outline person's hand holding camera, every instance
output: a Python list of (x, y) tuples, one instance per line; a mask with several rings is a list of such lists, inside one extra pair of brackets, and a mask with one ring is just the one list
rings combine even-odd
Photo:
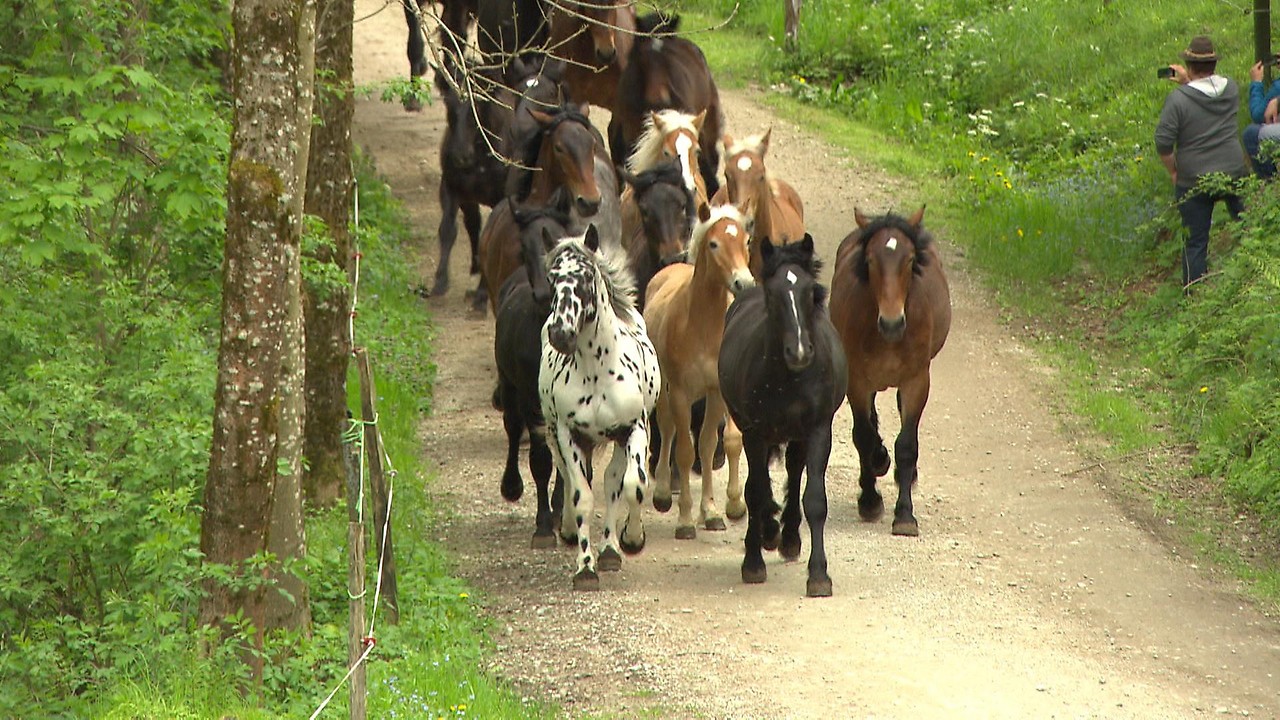
[(1254, 82), (1262, 82), (1264, 77), (1264, 62), (1260, 61), (1251, 66), (1249, 73), (1250, 80)]

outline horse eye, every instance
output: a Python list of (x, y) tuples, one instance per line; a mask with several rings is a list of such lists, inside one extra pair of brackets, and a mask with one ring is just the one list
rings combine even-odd
[(709, 248), (712, 250), (717, 250), (719, 246), (719, 245), (718, 241), (712, 240), (709, 244)]

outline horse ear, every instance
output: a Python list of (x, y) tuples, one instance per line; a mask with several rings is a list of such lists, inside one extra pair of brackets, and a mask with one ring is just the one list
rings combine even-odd
[(923, 205), (908, 220), (909, 224), (914, 228), (919, 229), (922, 222), (925, 210), (925, 205)]
[(530, 115), (540, 126), (545, 127), (549, 125), (554, 121), (554, 116), (532, 108), (528, 110)]
[(762, 159), (767, 153), (769, 146), (772, 129), (771, 125), (763, 135), (761, 139), (759, 148)]
[(810, 233), (806, 232), (799, 244), (800, 249), (808, 256), (812, 256), (815, 249), (815, 243), (814, 239)]
[(662, 130), (662, 125), (659, 112), (650, 110), (648, 114), (649, 116), (649, 122), (652, 127), (660, 131)]
[(599, 248), (599, 239), (598, 232), (594, 223), (588, 225), (585, 235), (584, 242), (585, 246), (592, 252), (598, 252)]
[(870, 219), (861, 212), (861, 210), (855, 207), (855, 220), (859, 228), (866, 228), (870, 223)]
[(776, 252), (776, 247), (767, 236), (762, 238), (760, 248), (762, 262), (767, 265), (770, 260)]
[(711, 209), (708, 203), (701, 203), (698, 208), (698, 217), (700, 222), (707, 222), (711, 216)]
[(707, 110), (704, 109), (696, 115), (694, 119), (693, 124), (695, 131), (700, 134), (702, 128), (706, 118)]
[(589, 116), (589, 103), (583, 103), (577, 107), (577, 112), (585, 118)]

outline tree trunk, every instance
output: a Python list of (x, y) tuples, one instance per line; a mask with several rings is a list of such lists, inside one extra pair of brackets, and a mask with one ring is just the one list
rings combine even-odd
[[(228, 180), (228, 205), (223, 278), (222, 326), (210, 465), (205, 488), (201, 546), (207, 562), (228, 566), (233, 578), (260, 582), (208, 583), (200, 609), (201, 623), (220, 626), (225, 637), (234, 630), (229, 618), (238, 614), (256, 630), (253, 641), (260, 650), (264, 630), (278, 625), (305, 625), (309, 614), (305, 587), (294, 578), (284, 584), (296, 596), (285, 616), (267, 610), (278, 594), (264, 583), (277, 573), (262, 563), (246, 562), (270, 550), (282, 558), (303, 552), (299, 480), (302, 409), (302, 359), (300, 280), (301, 193), (308, 152), (314, 32), (314, 0), (236, 0), (233, 5), (232, 77), (235, 112)], [(262, 676), (261, 654), (248, 652), (243, 655), (255, 679)]]
[(789, 51), (795, 50), (798, 46), (799, 18), (802, 2), (802, 0), (783, 0), (785, 13), (784, 40), (785, 49)]
[[(316, 112), (319, 122), (311, 127), (310, 168), (307, 181), (306, 212), (323, 219), (333, 245), (320, 247), (315, 254), (318, 261), (335, 265), (345, 276), (351, 252), (350, 226), (353, 196), (351, 123), (354, 115), (352, 46), (353, 2), (321, 0), (318, 12), (316, 68), (318, 76)], [(346, 380), (351, 349), (349, 336), (349, 292), (347, 287), (317, 286), (307, 282), (304, 288), (307, 339), (305, 456), (309, 465), (304, 478), (305, 496), (309, 504), (320, 507), (332, 505), (340, 498), (345, 481), (344, 456), (341, 437), (348, 424)]]

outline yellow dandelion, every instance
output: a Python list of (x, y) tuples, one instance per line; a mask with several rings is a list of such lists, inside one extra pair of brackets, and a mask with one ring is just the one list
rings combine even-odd
[(1016, 229), (1016, 232), (1020, 239), (1024, 237), (1024, 233), (1023, 229), (1019, 227), (1019, 228)]
[(1012, 185), (1007, 179), (1004, 183), (1004, 187), (1007, 189), (1012, 189)]
[(969, 151), (968, 153), (968, 157), (972, 158), (976, 156), (976, 153), (973, 151)]
[(1203, 394), (1208, 392), (1209, 389), (1208, 386), (1201, 386), (1199, 390), (1199, 392)]
[(458, 597), (461, 599), (465, 599), (469, 598), (469, 594), (465, 592), (461, 592), (463, 593), (459, 593)]
[(984, 163), (989, 161), (989, 157), (987, 156), (982, 156), (978, 161)]

